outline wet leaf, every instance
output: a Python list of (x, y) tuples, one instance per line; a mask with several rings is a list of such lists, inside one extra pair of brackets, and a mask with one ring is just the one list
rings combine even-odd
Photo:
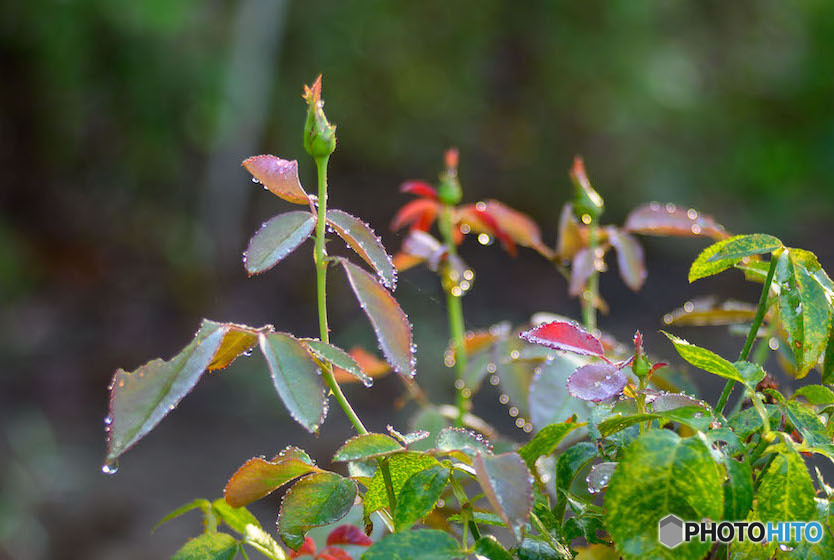
[(495, 235), (499, 237), (502, 233), (515, 243), (519, 245), (534, 249), (546, 258), (550, 259), (554, 256), (552, 250), (543, 243), (538, 225), (527, 215), (507, 206), (496, 200), (488, 200), (474, 205), (464, 206), (459, 211), (459, 219), (474, 231)]
[(231, 560), (237, 555), (238, 547), (238, 543), (236, 539), (227, 533), (215, 532), (208, 532), (190, 540), (178, 551), (174, 555), (171, 560)]
[(553, 510), (557, 517), (563, 518), (567, 502), (566, 496), (570, 491), (575, 479), (588, 464), (599, 456), (599, 450), (595, 444), (587, 441), (576, 443), (558, 455), (555, 471), (556, 475), (557, 503)]
[(707, 261), (709, 263), (728, 260), (734, 264), (749, 256), (771, 253), (782, 247), (782, 243), (778, 238), (765, 234), (751, 234), (736, 236), (728, 239), (723, 243), (718, 251), (711, 255)]
[(662, 412), (676, 409), (684, 407), (695, 406), (709, 410), (709, 405), (703, 401), (682, 393), (662, 393), (655, 396), (651, 396), (647, 395), (646, 402), (651, 404), (653, 412)]
[(369, 318), (386, 359), (395, 371), (406, 377), (412, 377), (415, 372), (415, 359), (411, 328), (407, 317), (391, 294), (368, 273), (344, 259), (340, 259), (352, 288), (363, 310)]
[(684, 304), (684, 306), (671, 312), (664, 317), (664, 323), (671, 326), (721, 326), (752, 322), (757, 310), (757, 305), (730, 300), (718, 304), (716, 297), (710, 296), (701, 298), (695, 299)]
[[(424, 455), (414, 452), (405, 452), (391, 456), (387, 460), (394, 494), (398, 495), (406, 481), (409, 477), (416, 473), (430, 468), (439, 465), (438, 461), (429, 455)], [(387, 488), (381, 472), (378, 470), (369, 484), (364, 497), (364, 511), (366, 516), (389, 505)]]
[(451, 471), (440, 465), (412, 474), (405, 482), (397, 498), (397, 505), (393, 515), (396, 531), (402, 531), (408, 529), (432, 510), (448, 484)]
[(670, 430), (650, 430), (642, 435), (625, 449), (622, 458), (612, 476), (605, 497), (605, 524), (619, 552), (626, 560), (648, 558), (665, 558), (679, 560), (693, 560), (704, 558), (711, 544), (697, 541), (682, 544), (673, 550), (665, 548), (657, 539), (658, 522), (671, 513), (685, 520), (720, 519), (723, 512), (723, 474), (713, 460), (707, 447), (696, 437), (683, 439)]
[(368, 225), (358, 218), (340, 210), (327, 210), (327, 222), (346, 243), (364, 260), (375, 269), (383, 285), (392, 290), (396, 288), (396, 270), (391, 258), (385, 249), (380, 239)]
[(609, 240), (612, 246), (616, 249), (618, 264), (620, 275), (627, 286), (634, 291), (638, 291), (643, 285), (647, 276), (643, 249), (638, 240), (631, 235), (621, 231), (616, 228), (611, 227), (607, 229), (609, 233)]
[(365, 373), (358, 362), (349, 354), (343, 350), (333, 345), (317, 340), (305, 339), (301, 341), (313, 355), (321, 361), (327, 362), (340, 370), (344, 374), (351, 376), (356, 380), (361, 380), (366, 387), (370, 387), (373, 383), (373, 378)]
[(533, 501), (532, 488), (532, 477), (523, 459), (516, 453), (507, 453), (499, 455), (477, 454), (472, 464), (476, 470), (478, 481), (493, 509), (514, 532), (517, 539), (521, 539), (521, 530), (527, 522)]
[(450, 535), (443, 531), (427, 529), (388, 534), (376, 543), (362, 555), (361, 560), (451, 560), (465, 557), (466, 553), (460, 549), (458, 542)]
[(608, 437), (638, 423), (655, 420), (678, 422), (683, 425), (687, 426), (693, 430), (706, 432), (717, 419), (712, 413), (698, 406), (687, 406), (661, 412), (638, 413), (632, 414), (615, 414), (607, 418), (598, 424), (597, 428), (602, 437)]
[(250, 276), (262, 273), (270, 269), (300, 246), (314, 231), (316, 223), (316, 216), (307, 211), (295, 211), (277, 215), (263, 224), (250, 240), (249, 244), (244, 254), (244, 266)]
[(608, 486), (611, 477), (617, 466), (617, 462), (602, 462), (592, 466), (586, 479), (589, 493), (593, 494), (601, 492)]
[(247, 525), (245, 529), (243, 542), (248, 545), (254, 548), (263, 554), (268, 558), (275, 560), (286, 560), (286, 554), (277, 542), (267, 533), (262, 529), (253, 525)]
[(566, 322), (555, 321), (540, 325), (528, 331), (521, 333), (520, 337), (528, 342), (542, 345), (546, 347), (582, 355), (596, 356), (604, 358), (603, 348), (598, 338), (587, 332), (577, 325)]
[(626, 231), (648, 235), (696, 237), (704, 236), (716, 239), (722, 239), (729, 236), (722, 226), (718, 225), (711, 216), (702, 214), (692, 209), (687, 210), (672, 204), (661, 204), (654, 202), (637, 208), (627, 217), (624, 227)]
[(270, 325), (257, 329), (241, 325), (229, 323), (224, 323), (228, 329), (220, 345), (207, 369), (211, 371), (225, 368), (241, 355), (247, 355), (258, 344), (258, 335), (263, 332), (273, 332), (273, 327)]
[(216, 513), (220, 519), (228, 525), (233, 530), (243, 535), (247, 525), (253, 525), (260, 528), (260, 522), (244, 507), (233, 507), (228, 504), (225, 499), (220, 498), (211, 503), (212, 511)]
[(813, 484), (804, 461), (798, 453), (791, 451), (784, 453), (778, 453), (764, 473), (760, 475), (760, 484), (756, 493), (756, 506), (750, 518), (764, 521), (806, 521), (813, 518), (816, 510), (814, 500), (815, 492)]
[(274, 387), (292, 418), (310, 432), (316, 432), (323, 421), (327, 411), (325, 392), (319, 367), (303, 344), (292, 336), (284, 333), (260, 334), (260, 348), (268, 364)]
[(447, 427), (440, 431), (436, 439), (436, 448), (441, 451), (461, 451), (472, 458), (478, 453), (492, 454), (492, 446), (489, 441), (479, 434), (462, 428), (457, 428)]
[[(741, 440), (745, 440), (751, 435), (759, 430), (763, 427), (762, 420), (755, 408), (752, 407), (742, 410), (734, 414), (727, 419), (727, 424), (737, 435)], [(778, 406), (766, 404), (764, 406), (769, 416), (769, 421), (771, 425), (778, 425), (782, 417), (781, 411)]]
[(732, 363), (712, 352), (694, 345), (667, 332), (661, 331), (671, 341), (682, 358), (694, 366), (713, 374), (742, 383), (746, 383), (739, 372), (735, 368)]
[(722, 519), (729, 521), (744, 521), (753, 505), (753, 487), (752, 470), (750, 464), (747, 460), (741, 462), (725, 456), (723, 462), (727, 472), (727, 480), (724, 485), (724, 514)]
[(307, 531), (312, 528), (331, 524), (343, 518), (352, 507), (357, 494), (356, 482), (333, 473), (323, 472), (308, 475), (295, 484), (284, 496), (278, 518), (278, 528), (280, 537), (286, 545), (295, 550), (304, 544), (304, 538)]
[(374, 457), (384, 456), (404, 450), (403, 446), (393, 438), (383, 434), (373, 433), (369, 433), (356, 436), (348, 440), (336, 453), (333, 458), (333, 462), (343, 462), (359, 460)]
[(363, 531), (354, 525), (346, 524), (333, 529), (329, 534), (325, 544), (329, 546), (336, 545), (370, 546), (374, 543), (369, 537), (365, 535)]
[(800, 396), (804, 397), (808, 402), (814, 405), (819, 405), (826, 406), (834, 404), (834, 392), (830, 389), (822, 385), (807, 385), (797, 389), (793, 398)]
[(517, 451), (522, 458), (531, 469), (538, 459), (543, 456), (548, 456), (554, 452), (566, 435), (578, 427), (582, 425), (576, 422), (564, 422), (547, 425), (543, 428), (526, 444)]
[(313, 472), (322, 472), (319, 468), (299, 458), (289, 455), (285, 457), (280, 456), (270, 461), (257, 457), (249, 460), (241, 466), (229, 480), (224, 491), (225, 500), (230, 506), (235, 508), (242, 507), (262, 498), (294, 479)]
[[(364, 374), (368, 377), (375, 379), (383, 376), (393, 370), (388, 363), (361, 347), (355, 345), (348, 353), (350, 357), (354, 360)], [(334, 370), (334, 375), (336, 379), (340, 384), (347, 383), (353, 383), (361, 380), (349, 372), (337, 367)]]
[(279, 197), (289, 202), (297, 204), (309, 204), (309, 197), (302, 187), (298, 177), (298, 168), (297, 161), (287, 161), (271, 155), (261, 155), (248, 158), (242, 164), (253, 176), (259, 182), (266, 188)]
[(435, 220), (440, 208), (440, 203), (435, 200), (422, 198), (409, 202), (401, 207), (392, 220), (390, 228), (395, 231), (410, 225), (414, 229), (423, 231), (427, 231)]
[(586, 365), (587, 361), (577, 355), (568, 354), (555, 356), (544, 364), (537, 368), (537, 372), (529, 388), (529, 412), (530, 420), (534, 427), (539, 430), (550, 424), (563, 421), (575, 414), (582, 420), (587, 419), (589, 410), (592, 405), (588, 402), (571, 397), (565, 389), (569, 376), (580, 367)]
[(567, 379), (567, 388), (571, 396), (588, 401), (599, 402), (620, 394), (628, 381), (627, 377), (618, 366), (607, 363), (594, 363), (580, 367)]
[(812, 452), (819, 453), (828, 457), (829, 459), (834, 460), (834, 444), (824, 425), (817, 414), (808, 408), (794, 401), (784, 404), (784, 410), (788, 420), (803, 438), (802, 446)]

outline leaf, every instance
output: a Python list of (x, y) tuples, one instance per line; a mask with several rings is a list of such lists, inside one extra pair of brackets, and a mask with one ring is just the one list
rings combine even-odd
[(599, 423), (598, 429), (602, 437), (607, 437), (635, 424), (649, 420), (659, 420), (677, 422), (687, 426), (694, 430), (705, 432), (710, 429), (710, 425), (717, 420), (713, 414), (698, 406), (688, 406), (660, 412), (625, 414), (614, 414)]
[(623, 456), (612, 476), (605, 497), (605, 524), (619, 552), (625, 559), (662, 558), (681, 560), (703, 558), (709, 549), (710, 543), (693, 542), (681, 544), (673, 550), (665, 548), (657, 539), (658, 522), (671, 513), (684, 520), (720, 519), (723, 512), (723, 475), (714, 462), (707, 447), (697, 438), (682, 438), (670, 430), (650, 430), (642, 435), (625, 449)]
[(432, 510), (449, 482), (450, 470), (440, 465), (436, 465), (430, 468), (411, 475), (405, 482), (397, 497), (397, 505), (393, 515), (396, 532), (408, 529)]
[(260, 348), (268, 364), (273, 384), (292, 418), (312, 433), (316, 432), (323, 421), (327, 411), (325, 394), (319, 368), (308, 351), (300, 341), (285, 333), (260, 334)]
[(537, 537), (527, 537), (518, 545), (517, 552), (519, 560), (572, 560), (573, 555), (567, 546), (553, 539), (547, 540)]
[(592, 363), (579, 368), (567, 379), (567, 388), (571, 396), (587, 401), (598, 402), (609, 399), (621, 393), (628, 380), (626, 376), (618, 366), (607, 363)]
[(411, 328), (407, 317), (391, 294), (364, 270), (344, 259), (339, 259), (344, 268), (351, 286), (363, 310), (369, 318), (384, 355), (395, 371), (406, 377), (413, 377), (416, 364)]
[(179, 550), (175, 553), (171, 560), (231, 560), (236, 556), (238, 549), (238, 543), (236, 539), (227, 533), (215, 532), (208, 532), (190, 540)]
[[(751, 435), (763, 427), (762, 420), (755, 408), (750, 407), (730, 416), (727, 420), (728, 425), (738, 436), (741, 440), (745, 440)], [(781, 419), (782, 415), (780, 408), (774, 405), (765, 404), (764, 406), (769, 415), (769, 420), (772, 425), (778, 425)]]
[[(373, 379), (383, 376), (393, 370), (388, 363), (361, 347), (355, 345), (348, 353), (365, 375)], [(355, 375), (347, 371), (337, 367), (333, 373), (338, 383), (353, 383), (360, 380)]]
[(522, 458), (531, 469), (538, 459), (543, 456), (548, 456), (554, 452), (565, 436), (576, 428), (583, 425), (575, 422), (567, 423), (564, 422), (547, 425), (536, 434), (533, 439), (523, 446), (517, 451)]
[(813, 268), (809, 270), (802, 262), (814, 264), (807, 256), (794, 249), (788, 249), (781, 254), (777, 263), (774, 279), (780, 288), (778, 299), (780, 321), (788, 336), (788, 341), (796, 360), (796, 378), (803, 378), (810, 369), (816, 365), (827, 343), (831, 322), (831, 307), (824, 288), (813, 274)]
[(373, 378), (365, 373), (360, 365), (355, 358), (343, 350), (333, 345), (318, 340), (308, 339), (303, 339), (302, 342), (313, 355), (320, 360), (327, 362), (338, 368), (345, 374), (347, 374), (361, 381), (367, 388), (373, 385)]
[(395, 215), (390, 225), (391, 230), (396, 231), (406, 226), (412, 225), (412, 229), (416, 229), (422, 231), (428, 231), (434, 221), (441, 207), (440, 203), (436, 200), (420, 198), (409, 202), (402, 206)]
[(390, 290), (394, 290), (396, 286), (396, 270), (391, 258), (385, 249), (380, 239), (368, 225), (358, 218), (340, 210), (331, 209), (327, 211), (327, 222), (346, 243), (365, 261), (374, 268), (383, 284)]
[(270, 269), (300, 246), (314, 231), (317, 219), (310, 211), (294, 211), (277, 215), (263, 224), (251, 238), (243, 257), (244, 266), (250, 276), (262, 273)]
[(794, 399), (798, 396), (802, 396), (810, 403), (814, 405), (820, 405), (825, 406), (834, 404), (834, 393), (829, 388), (822, 385), (807, 385), (797, 389), (792, 399)]
[(746, 383), (744, 379), (737, 369), (730, 362), (708, 350), (696, 346), (665, 331), (661, 331), (671, 341), (682, 358), (694, 366), (716, 375), (742, 383)]
[(333, 462), (343, 462), (352, 461), (374, 457), (384, 456), (404, 450), (403, 446), (393, 438), (383, 434), (373, 433), (369, 433), (356, 436), (348, 440), (336, 453), (333, 458)]
[(447, 427), (440, 431), (436, 439), (436, 448), (441, 451), (461, 451), (472, 458), (478, 453), (492, 454), (492, 446), (489, 441), (479, 434), (462, 428)]
[(488, 200), (476, 204), (462, 207), (459, 211), (459, 219), (474, 231), (492, 234), (500, 237), (501, 234), (505, 235), (515, 243), (535, 250), (547, 259), (552, 259), (553, 251), (543, 243), (538, 225), (529, 216), (510, 207), (496, 200)]
[(607, 230), (609, 234), (609, 240), (612, 246), (616, 249), (619, 272), (622, 279), (629, 288), (634, 291), (639, 291), (646, 279), (647, 275), (643, 249), (638, 240), (631, 235), (613, 227), (609, 227)]
[(232, 529), (240, 534), (244, 534), (247, 525), (253, 525), (260, 528), (260, 522), (244, 507), (233, 507), (228, 504), (225, 499), (220, 498), (211, 503), (212, 510)]
[(730, 238), (724, 239), (708, 247), (700, 253), (691, 266), (688, 275), (688, 281), (691, 283), (696, 280), (717, 274), (734, 266), (738, 262), (731, 259), (712, 261), (712, 257), (720, 253), (730, 242), (746, 236), (738, 236)]
[(264, 497), (294, 479), (312, 472), (321, 472), (320, 468), (292, 456), (271, 461), (256, 457), (249, 460), (241, 466), (229, 480), (224, 490), (225, 500), (233, 508), (241, 507)]
[(199, 509), (206, 513), (211, 509), (212, 505), (207, 499), (195, 499), (193, 501), (183, 505), (169, 513), (164, 517), (151, 529), (151, 533), (155, 532), (156, 529), (165, 523), (171, 520), (181, 516), (195, 509)]
[(571, 352), (576, 354), (594, 356), (604, 358), (604, 353), (602, 345), (598, 338), (587, 332), (577, 325), (568, 322), (554, 321), (549, 323), (542, 324), (520, 334), (521, 338), (531, 343), (543, 345), (549, 348)]
[(586, 480), (589, 493), (593, 494), (601, 492), (607, 487), (611, 477), (617, 466), (617, 462), (602, 462), (592, 466)]
[(812, 481), (802, 457), (796, 452), (791, 451), (776, 454), (766, 471), (760, 477), (760, 484), (756, 493), (756, 506), (751, 517), (763, 521), (807, 521), (813, 518), (816, 510), (814, 500), (815, 492)]
[(802, 446), (810, 451), (822, 454), (828, 457), (829, 459), (834, 460), (834, 444), (819, 416), (814, 412), (808, 408), (794, 401), (784, 404), (784, 410), (788, 420), (803, 438)]
[(568, 291), (570, 296), (578, 297), (582, 295), (586, 287), (588, 280), (596, 270), (596, 265), (593, 253), (587, 248), (583, 248), (577, 252), (572, 261), (571, 266), (571, 273)]
[(783, 247), (782, 242), (777, 238), (773, 236), (765, 234), (752, 234), (736, 236), (728, 239), (721, 246), (719, 250), (710, 256), (707, 262), (710, 263), (727, 260), (732, 261), (734, 265), (746, 257), (755, 255), (771, 253)]
[[(587, 364), (586, 360), (573, 354), (556, 355), (539, 367), (528, 391), (530, 421), (536, 429), (541, 430), (546, 426), (555, 422), (561, 422), (576, 414), (581, 422), (587, 419), (591, 406), (590, 402), (581, 400), (571, 397), (565, 389), (568, 377), (578, 368)], [(503, 384), (504, 375), (500, 376)]]
[(588, 242), (587, 235), (584, 235), (574, 214), (573, 208), (572, 204), (568, 203), (563, 206), (560, 216), (558, 231), (557, 254), (560, 260), (564, 262), (571, 260), (580, 250), (587, 246)]
[(728, 235), (722, 226), (717, 224), (712, 217), (698, 212), (693, 209), (686, 210), (673, 204), (661, 204), (654, 202), (640, 207), (630, 213), (625, 222), (624, 229), (629, 232), (650, 235), (694, 237), (703, 236), (721, 239), (728, 237)]
[[(392, 488), (395, 495), (399, 494), (407, 479), (414, 474), (440, 464), (434, 457), (414, 452), (405, 452), (387, 458), (388, 466), (391, 477)], [(379, 468), (370, 483), (364, 497), (364, 511), (366, 516), (381, 508), (388, 507), (388, 495), (384, 479)]]
[(223, 323), (228, 329), (220, 345), (207, 369), (211, 371), (225, 368), (241, 355), (247, 355), (258, 344), (258, 335), (262, 332), (273, 332), (273, 327), (268, 325), (259, 329), (255, 329), (247, 326), (230, 323)]
[(703, 401), (682, 393), (661, 393), (654, 396), (647, 395), (646, 402), (651, 404), (653, 412), (662, 412), (690, 406), (697, 406), (705, 409), (709, 409), (709, 405)]
[(304, 536), (309, 529), (334, 523), (344, 517), (352, 507), (357, 493), (356, 482), (333, 473), (321, 472), (308, 475), (297, 482), (283, 497), (278, 518), (278, 526), (279, 534), (284, 543), (292, 549), (297, 550), (304, 542)]
[(338, 545), (370, 546), (374, 542), (358, 528), (354, 525), (346, 524), (333, 529), (328, 535), (326, 542), (327, 546)]
[(747, 516), (753, 504), (753, 482), (751, 464), (746, 460), (742, 462), (725, 456), (723, 462), (727, 472), (727, 479), (724, 485), (724, 514), (722, 519), (728, 521), (743, 521)]
[(372, 546), (362, 555), (361, 560), (450, 560), (463, 558), (466, 554), (460, 547), (457, 541), (450, 534), (437, 530), (417, 530), (404, 532), (388, 534)]
[(558, 518), (563, 518), (567, 503), (567, 496), (570, 491), (574, 481), (582, 469), (599, 456), (599, 450), (595, 444), (585, 441), (572, 445), (559, 455), (556, 465), (556, 474), (557, 504), (553, 510)]
[(243, 542), (254, 548), (272, 560), (286, 560), (287, 557), (283, 550), (273, 538), (262, 529), (253, 525), (247, 525), (245, 529)]
[(475, 554), (483, 557), (489, 560), (513, 560), (512, 556), (498, 541), (493, 535), (486, 535), (476, 541), (474, 550)]
[(480, 453), (474, 457), (473, 465), (477, 474), (478, 481), (493, 509), (514, 532), (519, 541), (521, 537), (521, 530), (527, 522), (533, 501), (532, 488), (532, 478), (528, 469), (521, 456), (516, 453), (507, 453), (499, 455), (488, 455)]
[(664, 316), (664, 324), (672, 326), (721, 326), (752, 322), (758, 309), (756, 305), (730, 300), (718, 304), (715, 297), (708, 296), (687, 302), (681, 307), (672, 311)]
[(275, 195), (289, 202), (297, 204), (309, 204), (309, 197), (302, 187), (298, 177), (298, 166), (297, 161), (287, 161), (271, 155), (261, 155), (251, 157), (243, 161), (242, 165), (249, 171), (258, 182)]

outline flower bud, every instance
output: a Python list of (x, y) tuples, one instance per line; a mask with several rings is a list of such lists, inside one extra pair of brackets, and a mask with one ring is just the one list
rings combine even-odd
[(592, 187), (586, 173), (584, 162), (581, 157), (576, 156), (574, 160), (570, 175), (571, 180), (574, 186), (574, 199), (573, 203), (576, 216), (586, 224), (598, 220), (602, 213), (604, 205), (602, 197)]
[(642, 335), (638, 330), (634, 336), (635, 352), (632, 364), (632, 371), (639, 379), (645, 379), (653, 369), (651, 364), (644, 354)]
[(332, 154), (335, 150), (336, 145), (335, 126), (330, 124), (325, 115), (323, 109), (324, 102), (321, 98), (321, 76), (320, 74), (311, 87), (305, 86), (303, 96), (308, 105), (308, 111), (305, 124), (303, 141), (305, 150), (315, 159), (324, 158)]
[(458, 177), (458, 166), (459, 154), (457, 148), (451, 148), (445, 152), (444, 157), (446, 168), (440, 176), (437, 192), (438, 199), (443, 203), (449, 205), (456, 205), (462, 200), (462, 189)]

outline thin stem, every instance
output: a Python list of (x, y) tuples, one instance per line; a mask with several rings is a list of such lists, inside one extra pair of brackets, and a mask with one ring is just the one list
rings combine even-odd
[[(316, 228), (315, 257), (319, 324), (321, 341), (329, 344), (329, 334), (326, 298), (326, 279), (328, 263), (325, 247), (326, 214), (327, 200), (327, 173), (329, 156), (315, 159), (318, 175), (318, 219)], [(322, 377), (340, 406), (359, 434), (367, 434), (368, 432), (364, 425), (348, 401), (334, 377), (332, 367), (329, 363), (324, 363), (322, 370)]]
[[(464, 427), (464, 417), (468, 408), (468, 398), (465, 393), (466, 389), (463, 379), (467, 364), (467, 353), (464, 345), (465, 331), (465, 324), (462, 306), (462, 298), (463, 292), (455, 293), (455, 287), (445, 289), (446, 293), (448, 318), (450, 334), (455, 351), (456, 391), (456, 402), (458, 413), (455, 423), (457, 427)], [(448, 251), (450, 259), (456, 257), (456, 249), (452, 233), (452, 207), (444, 204), (439, 221), (439, 228)]]
[(596, 218), (592, 218), (589, 228), (589, 244), (588, 249), (591, 255), (593, 269), (586, 283), (585, 289), (581, 295), (581, 300), (583, 320), (585, 329), (590, 332), (596, 329), (597, 323), (596, 308), (596, 304), (599, 297), (599, 273), (597, 267), (597, 258), (596, 253), (598, 246), (598, 227)]
[[(742, 361), (747, 360), (753, 344), (764, 318), (765, 313), (767, 309), (767, 302), (778, 260), (777, 255), (772, 255), (767, 275), (762, 290), (758, 304), (757, 312), (750, 329), (743, 348), (740, 353), (738, 361)], [(734, 380), (728, 380), (720, 396), (716, 406), (716, 411), (721, 415), (732, 391), (734, 384)]]

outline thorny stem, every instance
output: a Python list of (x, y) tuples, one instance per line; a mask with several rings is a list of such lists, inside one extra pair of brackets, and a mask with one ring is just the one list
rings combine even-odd
[[(772, 282), (775, 272), (778, 260), (777, 255), (772, 255), (767, 275), (762, 290), (758, 304), (756, 315), (751, 326), (743, 348), (739, 356), (739, 361), (747, 360), (753, 344), (763, 320), (767, 307), (767, 302)], [(716, 406), (716, 411), (721, 415), (732, 391), (734, 384), (734, 380), (728, 380), (720, 396)]]
[[(468, 406), (468, 398), (465, 394), (466, 387), (462, 385), (467, 363), (467, 355), (464, 344), (465, 332), (465, 325), (462, 306), (462, 294), (453, 294), (453, 288), (445, 289), (446, 293), (449, 329), (455, 351), (456, 389), (456, 401), (458, 413), (455, 423), (456, 427), (464, 427), (464, 419)], [(440, 216), (439, 227), (450, 258), (454, 258), (456, 254), (456, 249), (452, 233), (452, 206), (444, 205)]]
[[(326, 278), (328, 263), (325, 245), (326, 212), (327, 202), (327, 168), (329, 156), (315, 159), (318, 175), (318, 218), (316, 227), (315, 258), (317, 285), (318, 310), (320, 331), (320, 338), (322, 342), (329, 343), (329, 334), (326, 298)], [(364, 425), (348, 401), (338, 384), (333, 374), (332, 364), (324, 363), (322, 370), (322, 377), (340, 406), (359, 434), (367, 434), (368, 432)]]
[(596, 309), (597, 300), (599, 299), (599, 272), (597, 268), (597, 258), (596, 253), (598, 246), (598, 226), (596, 218), (592, 218), (589, 228), (589, 245), (588, 249), (591, 255), (593, 269), (586, 283), (585, 289), (581, 295), (581, 300), (583, 320), (584, 326), (587, 331), (591, 332), (596, 329), (597, 324)]

